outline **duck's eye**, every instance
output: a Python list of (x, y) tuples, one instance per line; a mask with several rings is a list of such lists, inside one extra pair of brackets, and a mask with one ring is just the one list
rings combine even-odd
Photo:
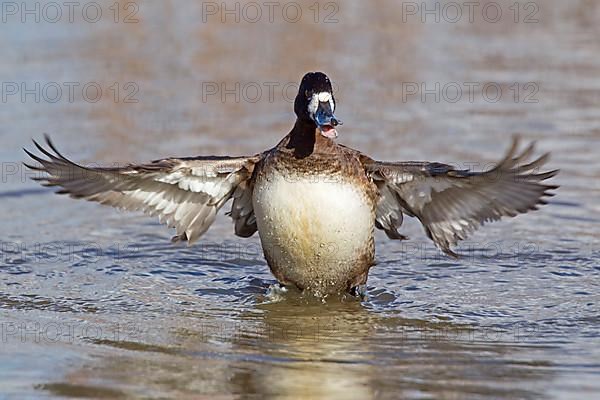
[(305, 96), (306, 98), (310, 98), (310, 95), (308, 90), (305, 90)]

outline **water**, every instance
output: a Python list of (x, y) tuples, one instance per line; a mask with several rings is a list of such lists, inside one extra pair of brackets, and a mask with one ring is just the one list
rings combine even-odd
[[(332, 10), (320, 4), (320, 22), (333, 11), (337, 23), (314, 23), (310, 2), (301, 2), (303, 18), (292, 24), (276, 14), (271, 24), (265, 14), (258, 23), (208, 16), (203, 23), (202, 6), (168, 1), (138, 3), (137, 23), (113, 23), (112, 2), (100, 1), (104, 16), (95, 24), (75, 15), (75, 22), (37, 23), (8, 15), (0, 36), (2, 82), (40, 86), (39, 95), (8, 95), (0, 108), (2, 243), (0, 271), (0, 386), (3, 398), (231, 398), (595, 398), (600, 390), (599, 288), (600, 198), (600, 78), (599, 3), (589, 1), (561, 2), (557, 0), (536, 3), (538, 11), (522, 2), (516, 24), (510, 2), (498, 2), (504, 17), (492, 24), (476, 13), (472, 24), (465, 15), (457, 23), (408, 15), (398, 2), (345, 1)], [(366, 302), (329, 300), (324, 303), (292, 292), (267, 296), (274, 281), (262, 257), (257, 236), (245, 240), (234, 236), (229, 218), (221, 216), (199, 244), (188, 248), (169, 244), (171, 233), (152, 219), (61, 197), (27, 179), (21, 148), (48, 131), (65, 154), (81, 162), (123, 163), (176, 155), (215, 154), (253, 154), (274, 145), (289, 129), (293, 121), (290, 98), (303, 72), (319, 69), (328, 73), (337, 84), (338, 114), (344, 121), (339, 140), (380, 160), (426, 159), (479, 168), (501, 156), (514, 132), (538, 143), (538, 152), (553, 151), (549, 167), (561, 169), (558, 194), (539, 212), (484, 227), (457, 249), (464, 255), (458, 261), (438, 254), (415, 221), (406, 220), (402, 231), (412, 239), (400, 244), (377, 232), (377, 266), (371, 271)], [(62, 98), (53, 103), (53, 88), (40, 89), (52, 81), (63, 88)], [(68, 100), (67, 82), (78, 82), (72, 102)], [(119, 21), (133, 9), (121, 1)], [(80, 88), (95, 82), (86, 99)], [(103, 94), (96, 103), (93, 89), (99, 86)], [(532, 11), (537, 22), (523, 23)], [(502, 98), (493, 101), (499, 86)]]

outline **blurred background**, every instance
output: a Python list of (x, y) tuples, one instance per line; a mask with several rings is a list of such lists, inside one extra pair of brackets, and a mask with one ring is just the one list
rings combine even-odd
[[(592, 0), (562, 1), (307, 1), (281, 2), (85, 1), (68, 3), (31, 0), (1, 3), (0, 68), (1, 252), (0, 281), (0, 398), (235, 398), (239, 397), (372, 398), (590, 398), (598, 392), (599, 363), (600, 111), (600, 3)], [(231, 222), (222, 215), (200, 243), (190, 248), (169, 245), (170, 232), (151, 219), (57, 196), (28, 179), (33, 175), (21, 166), (24, 148), (47, 132), (66, 156), (86, 164), (117, 165), (171, 156), (254, 154), (275, 145), (294, 125), (293, 98), (304, 72), (325, 71), (334, 82), (339, 116), (344, 122), (338, 141), (382, 160), (432, 160), (480, 170), (502, 156), (513, 134), (537, 141), (539, 153), (552, 151), (549, 169), (560, 168), (558, 195), (542, 211), (485, 227), (459, 248), (466, 256), (457, 261), (438, 254), (415, 221), (406, 221), (403, 230), (412, 241), (393, 244), (377, 233), (378, 264), (370, 276), (369, 298), (365, 303), (332, 301), (321, 305), (296, 295), (277, 300), (265, 296), (274, 281), (262, 257), (257, 237), (245, 240), (233, 236)]]

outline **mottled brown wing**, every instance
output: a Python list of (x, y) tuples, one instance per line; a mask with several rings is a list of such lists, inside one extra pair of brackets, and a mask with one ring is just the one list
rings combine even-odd
[(60, 186), (58, 193), (97, 202), (126, 210), (140, 210), (150, 215), (159, 217), (160, 222), (176, 228), (177, 234), (173, 241), (187, 240), (190, 245), (207, 230), (214, 220), (217, 212), (230, 198), (235, 197), (233, 209), (242, 211), (232, 213), (236, 227), (236, 234), (242, 233), (241, 236), (250, 236), (256, 230), (253, 216), (251, 187), (248, 182), (251, 178), (254, 164), (259, 160), (259, 156), (245, 157), (216, 157), (170, 158), (158, 160), (145, 164), (111, 168), (85, 167), (72, 162), (59, 153), (48, 137), (45, 138), (49, 151), (34, 141), (35, 147), (48, 158), (39, 157), (26, 150), (28, 155), (42, 165), (40, 166), (24, 165), (33, 170), (44, 172), (48, 175), (34, 178), (47, 186)]
[(545, 154), (532, 162), (528, 162), (535, 148), (532, 143), (521, 154), (517, 154), (518, 140), (516, 137), (506, 156), (492, 169), (482, 172), (455, 169), (450, 165), (426, 162), (389, 162), (365, 161), (365, 170), (379, 188), (380, 196), (376, 212), (376, 227), (384, 230), (391, 239), (405, 239), (396, 229), (402, 224), (402, 214), (417, 217), (423, 225), (429, 237), (447, 254), (457, 256), (450, 248), (486, 222), (498, 220), (505, 215), (511, 217), (537, 209), (538, 205), (546, 204), (544, 197), (554, 196), (550, 191), (558, 186), (541, 183), (556, 175), (558, 170), (543, 172), (538, 171), (547, 161), (549, 154)]

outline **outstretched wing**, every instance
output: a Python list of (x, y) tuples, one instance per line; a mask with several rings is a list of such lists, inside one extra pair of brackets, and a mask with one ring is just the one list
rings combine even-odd
[(558, 170), (543, 172), (539, 171), (550, 155), (546, 154), (531, 162), (527, 162), (534, 150), (533, 143), (517, 156), (518, 141), (516, 137), (505, 158), (492, 169), (482, 172), (455, 169), (450, 165), (426, 162), (382, 162), (366, 160), (364, 164), (367, 175), (371, 177), (379, 189), (380, 195), (376, 213), (376, 227), (384, 230), (391, 239), (405, 239), (396, 229), (402, 224), (402, 214), (417, 217), (423, 225), (429, 237), (447, 254), (457, 256), (450, 248), (486, 222), (498, 220), (504, 216), (511, 216), (537, 209), (538, 205), (546, 204), (545, 197), (554, 195), (548, 191), (559, 187), (541, 183), (557, 174)]
[(24, 149), (29, 156), (41, 164), (41, 166), (24, 165), (33, 170), (44, 172), (48, 175), (32, 178), (41, 182), (46, 186), (60, 186), (59, 194), (67, 194), (74, 198), (81, 198), (127, 210), (141, 210), (147, 214), (158, 217), (161, 222), (177, 229), (177, 235), (174, 240), (187, 240), (191, 244), (207, 230), (214, 220), (217, 212), (232, 196), (236, 206), (232, 215), (236, 223), (236, 233), (241, 232), (243, 236), (250, 236), (256, 229), (252, 210), (251, 195), (252, 186), (249, 181), (255, 164), (260, 156), (244, 157), (218, 157), (170, 158), (158, 160), (145, 164), (111, 168), (85, 167), (72, 162), (58, 152), (47, 135), (45, 141), (51, 152), (34, 141), (35, 147), (48, 158), (39, 157)]

